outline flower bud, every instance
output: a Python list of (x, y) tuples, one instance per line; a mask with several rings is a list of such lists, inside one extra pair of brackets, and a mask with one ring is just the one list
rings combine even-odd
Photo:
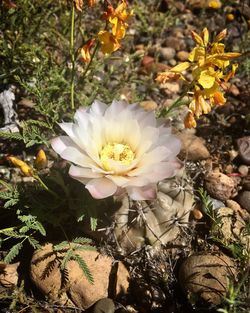
[(25, 176), (33, 176), (33, 169), (26, 163), (19, 159), (15, 157), (10, 157), (12, 156), (8, 157), (8, 160), (11, 161), (12, 164), (16, 167), (18, 167)]
[(34, 163), (36, 168), (39, 170), (45, 168), (47, 165), (47, 158), (45, 153), (44, 150), (40, 149), (38, 152)]

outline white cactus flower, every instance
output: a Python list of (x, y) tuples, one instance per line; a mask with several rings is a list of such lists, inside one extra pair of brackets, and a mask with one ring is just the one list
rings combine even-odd
[(94, 101), (91, 107), (78, 109), (74, 117), (74, 123), (61, 123), (60, 127), (66, 132), (67, 136), (61, 136), (52, 140), (52, 148), (63, 158), (73, 163), (70, 168), (69, 173), (73, 178), (84, 184), (93, 197), (99, 199), (121, 193), (126, 191), (132, 200), (148, 200), (156, 197), (156, 183), (164, 179), (174, 176), (177, 170), (181, 167), (181, 163), (176, 157), (180, 150), (181, 145), (179, 140), (175, 136), (171, 134), (171, 129), (158, 124), (153, 112), (147, 112), (135, 103), (130, 105), (123, 101), (115, 101), (109, 106), (99, 101)]

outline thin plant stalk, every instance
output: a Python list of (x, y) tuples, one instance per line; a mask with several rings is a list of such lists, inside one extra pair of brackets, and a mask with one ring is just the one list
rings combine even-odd
[(165, 117), (173, 110), (180, 106), (188, 104), (182, 102), (183, 98), (188, 94), (189, 90), (191, 90), (193, 88), (194, 82), (192, 81), (188, 86), (181, 94), (173, 103), (169, 108), (166, 108), (162, 109), (158, 117)]
[(42, 180), (38, 175), (33, 175), (33, 176), (39, 183), (43, 189), (50, 193), (54, 197), (58, 198), (58, 195), (53, 191), (48, 188), (48, 187)]
[(74, 110), (75, 108), (74, 100), (75, 82), (75, 60), (74, 41), (75, 23), (75, 7), (73, 3), (71, 13), (71, 26), (70, 43), (70, 47), (71, 65), (72, 65), (71, 72), (70, 92), (71, 100), (71, 109)]

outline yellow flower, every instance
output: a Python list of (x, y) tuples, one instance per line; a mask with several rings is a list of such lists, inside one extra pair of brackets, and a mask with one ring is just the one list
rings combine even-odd
[(123, 0), (121, 2), (115, 10), (111, 4), (108, 5), (107, 9), (108, 10), (104, 12), (103, 16), (111, 25), (112, 32), (111, 35), (108, 31), (104, 30), (99, 32), (98, 37), (100, 41), (102, 46), (101, 50), (105, 53), (111, 53), (115, 51), (120, 48), (121, 44), (120, 45), (120, 40), (124, 38), (126, 33), (127, 24), (126, 21), (129, 17), (133, 15), (133, 11), (127, 12), (127, 1)]
[(109, 20), (112, 25), (112, 33), (114, 37), (118, 40), (124, 39), (126, 31), (125, 24), (122, 22), (116, 17), (115, 17)]
[(133, 11), (127, 12), (127, 4), (126, 0), (122, 0), (121, 2), (115, 10), (112, 5), (109, 5), (106, 12), (104, 12), (104, 17), (105, 19), (110, 21), (110, 19), (112, 19), (116, 17), (118, 19), (122, 22), (125, 23), (128, 18), (133, 15)]
[(209, 0), (208, 7), (210, 8), (217, 9), (221, 8), (222, 5), (220, 1), (218, 0), (211, 0), (210, 2)]
[(38, 152), (34, 163), (36, 168), (39, 170), (45, 168), (47, 165), (47, 158), (45, 153), (44, 150), (40, 149)]
[(16, 167), (18, 167), (25, 176), (33, 176), (33, 169), (26, 163), (19, 159), (15, 157), (10, 156), (9, 158), (8, 156), (8, 160), (10, 160), (12, 164)]
[(112, 34), (107, 31), (103, 30), (98, 33), (98, 38), (101, 44), (101, 51), (106, 54), (109, 54), (119, 49), (121, 45), (120, 44), (118, 40)]
[(91, 59), (90, 50), (90, 49), (93, 45), (95, 41), (95, 39), (90, 39), (80, 50), (80, 54), (81, 52), (82, 59), (85, 63), (89, 63)]
[[(189, 92), (192, 92), (193, 96), (193, 100), (190, 102), (189, 107), (190, 112), (186, 118), (185, 125), (193, 125), (195, 124), (192, 119), (197, 118), (202, 114), (206, 114), (210, 111), (212, 106), (217, 105), (223, 105), (226, 101), (222, 92), (223, 87), (228, 80), (234, 76), (238, 65), (233, 63), (231, 71), (224, 72), (229, 66), (231, 60), (240, 56), (240, 53), (234, 52), (225, 52), (225, 45), (221, 41), (226, 37), (227, 30), (225, 29), (218, 34), (213, 42), (209, 42), (209, 32), (205, 27), (200, 35), (193, 31), (192, 33), (192, 37), (196, 43), (196, 46), (189, 55), (189, 62), (184, 62), (179, 64), (166, 72), (160, 73), (156, 79), (159, 82), (164, 83), (171, 79), (186, 79), (182, 73), (189, 68), (192, 70), (192, 81), (189, 86), (190, 86)], [(194, 91), (190, 90), (194, 88)]]

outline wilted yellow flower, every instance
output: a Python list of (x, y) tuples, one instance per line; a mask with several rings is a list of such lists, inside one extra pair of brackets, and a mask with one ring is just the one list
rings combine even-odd
[(98, 38), (101, 44), (101, 50), (104, 54), (105, 53), (109, 54), (119, 49), (121, 45), (119, 41), (110, 33), (107, 31), (100, 31), (98, 34)]
[(47, 158), (45, 153), (44, 150), (40, 149), (38, 152), (34, 163), (36, 168), (39, 170), (45, 168), (47, 165)]
[(102, 46), (101, 49), (104, 53), (111, 53), (115, 51), (120, 48), (121, 44), (120, 45), (120, 40), (124, 38), (126, 33), (127, 24), (126, 21), (133, 13), (132, 11), (128, 12), (127, 11), (127, 1), (123, 0), (121, 2), (115, 10), (112, 5), (108, 5), (107, 9), (108, 10), (104, 12), (103, 17), (110, 23), (111, 27), (111, 33), (106, 30), (103, 30), (98, 33), (98, 37), (100, 41)]
[(181, 63), (169, 70), (159, 74), (156, 80), (159, 82), (165, 82), (171, 79), (185, 79), (183, 73), (186, 70), (190, 68), (192, 71), (192, 81), (190, 85), (193, 90), (194, 87), (193, 96), (193, 100), (189, 103), (189, 108), (192, 113), (192, 117), (190, 112), (185, 120), (185, 125), (194, 125), (193, 118), (198, 117), (202, 114), (206, 114), (210, 111), (212, 106), (225, 104), (226, 100), (222, 92), (223, 86), (229, 79), (233, 77), (237, 68), (237, 64), (233, 64), (231, 70), (226, 72), (226, 70), (229, 66), (231, 60), (240, 56), (240, 53), (234, 52), (225, 52), (225, 46), (220, 41), (225, 38), (227, 31), (225, 29), (218, 34), (213, 42), (209, 43), (209, 32), (205, 27), (200, 35), (193, 31), (191, 34), (196, 44), (196, 46), (189, 55), (188, 62)]
[[(78, 11), (82, 12), (83, 7), (84, 3), (84, 1), (82, 0), (73, 0), (75, 6)], [(96, 4), (96, 0), (87, 0), (88, 6), (92, 7)]]
[(16, 167), (18, 167), (25, 176), (33, 176), (33, 169), (26, 163), (19, 159), (15, 157), (10, 156), (9, 158), (8, 156), (8, 160), (10, 160), (12, 164)]
[(90, 50), (90, 49), (93, 45), (95, 41), (95, 39), (90, 39), (80, 50), (80, 54), (81, 52), (82, 59), (85, 63), (89, 63), (91, 59)]
[(83, 7), (83, 0), (73, 0), (75, 6), (78, 11), (82, 11)]
[(96, 0), (88, 0), (88, 4), (91, 8), (92, 7), (96, 4)]

